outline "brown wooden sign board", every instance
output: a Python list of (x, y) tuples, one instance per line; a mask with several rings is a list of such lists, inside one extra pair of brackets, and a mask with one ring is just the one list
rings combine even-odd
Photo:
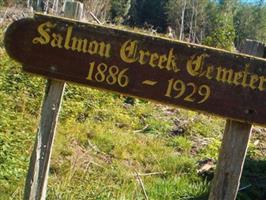
[(10, 25), (5, 34), (5, 46), (8, 53), (14, 59), (23, 64), (23, 69), (28, 72), (56, 79), (74, 82), (97, 88), (157, 101), (162, 103), (195, 110), (245, 122), (266, 125), (266, 60), (242, 54), (238, 54), (203, 46), (122, 30), (115, 28), (80, 22), (58, 17), (36, 14), (34, 18), (28, 18), (17, 21)]

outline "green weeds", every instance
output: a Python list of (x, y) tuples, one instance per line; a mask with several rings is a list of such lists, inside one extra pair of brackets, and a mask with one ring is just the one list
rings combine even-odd
[[(210, 183), (197, 173), (199, 161), (203, 159), (217, 159), (218, 151), (224, 125), (224, 121), (216, 118), (192, 112), (156, 105), (149, 102), (136, 99), (133, 104), (129, 104), (124, 96), (100, 91), (71, 84), (67, 84), (54, 145), (49, 176), (48, 199), (55, 200), (97, 199), (102, 200), (116, 199), (127, 200), (144, 199), (143, 190), (145, 190), (150, 199), (158, 200), (195, 199), (207, 199), (208, 192)], [(20, 66), (9, 58), (1, 48), (0, 74), (0, 199), (23, 199), (23, 189), (30, 156), (34, 142), (39, 120), (40, 108), (46, 80), (23, 73)], [(248, 155), (257, 156), (257, 146), (253, 145)], [(254, 194), (260, 189), (258, 185), (251, 190)], [(250, 183), (250, 179), (246, 177), (243, 183)], [(243, 191), (240, 198), (249, 196)], [(143, 189), (140, 184), (141, 180), (145, 188)]]

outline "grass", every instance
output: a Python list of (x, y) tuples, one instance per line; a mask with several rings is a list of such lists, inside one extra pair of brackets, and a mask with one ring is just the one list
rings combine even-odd
[[(154, 104), (146, 101), (136, 99), (134, 104), (128, 104), (124, 96), (99, 91), (75, 85), (68, 84), (65, 93), (52, 155), (47, 198), (52, 200), (91, 199), (105, 200), (114, 199), (140, 199), (145, 199), (137, 174), (140, 178), (150, 199), (180, 200), (189, 199), (207, 199), (210, 184), (209, 179), (198, 173), (199, 161), (207, 159), (217, 159), (224, 124), (224, 120), (193, 112)], [(46, 80), (22, 73), (20, 65), (9, 59), (0, 43), (0, 137), (0, 200), (23, 198), (23, 189), (30, 156), (34, 142), (39, 119), (40, 109)], [(254, 179), (258, 180), (257, 172), (261, 177), (265, 177), (265, 163), (263, 159), (263, 154), (255, 144), (255, 140), (259, 139), (264, 145), (262, 134), (256, 134), (252, 141), (248, 159), (241, 186), (253, 185), (239, 193), (239, 200), (250, 199), (253, 195), (258, 199), (263, 198), (264, 179), (260, 179), (260, 184), (254, 184)]]

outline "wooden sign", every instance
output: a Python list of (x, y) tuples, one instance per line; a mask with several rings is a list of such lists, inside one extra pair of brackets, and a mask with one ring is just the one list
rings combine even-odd
[(5, 37), (5, 46), (9, 55), (22, 64), (25, 71), (56, 79), (74, 82), (97, 88), (152, 100), (163, 103), (209, 113), (241, 121), (266, 125), (266, 60), (242, 54), (238, 54), (203, 46), (122, 30), (116, 28), (84, 23), (72, 20), (51, 16), (36, 14), (33, 19), (24, 19), (14, 22), (7, 30)]

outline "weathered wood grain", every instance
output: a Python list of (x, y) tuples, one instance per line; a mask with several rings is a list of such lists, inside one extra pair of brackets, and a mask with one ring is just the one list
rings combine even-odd
[[(215, 176), (212, 182), (210, 195), (209, 196), (209, 200), (235, 200), (238, 192), (241, 177), (245, 159), (249, 141), (252, 131), (252, 125), (250, 124), (238, 122), (237, 121), (227, 120), (223, 138), (222, 145), (220, 150), (219, 157), (216, 169)], [(239, 49), (241, 52), (262, 57), (264, 56), (265, 46), (258, 42), (248, 40), (242, 44)]]
[[(24, 198), (26, 200), (45, 200), (46, 196), (48, 176), (49, 169), (53, 143), (55, 135), (58, 117), (59, 113), (65, 86), (65, 82), (54, 80), (47, 80), (46, 90), (42, 107), (40, 123), (35, 143), (34, 149), (32, 153), (25, 187)], [(81, 15), (83, 8), (81, 3), (73, 2), (67, 2), (65, 6), (65, 17), (79, 19)]]
[[(33, 19), (24, 19), (16, 22), (9, 27), (5, 36), (5, 46), (9, 55), (24, 65), (23, 69), (28, 72), (52, 78), (83, 84), (88, 86), (152, 100), (163, 103), (208, 113), (245, 122), (266, 125), (266, 60), (246, 55), (238, 54), (203, 46), (122, 30), (116, 28), (64, 19), (51, 16), (36, 14)], [(115, 73), (115, 79), (124, 70), (124, 75), (128, 77), (128, 83), (118, 85), (119, 81), (107, 80), (107, 76), (111, 74), (109, 70), (120, 73)], [(105, 77), (101, 79), (101, 74), (96, 75), (101, 69)], [(116, 65), (116, 69), (111, 67)]]

